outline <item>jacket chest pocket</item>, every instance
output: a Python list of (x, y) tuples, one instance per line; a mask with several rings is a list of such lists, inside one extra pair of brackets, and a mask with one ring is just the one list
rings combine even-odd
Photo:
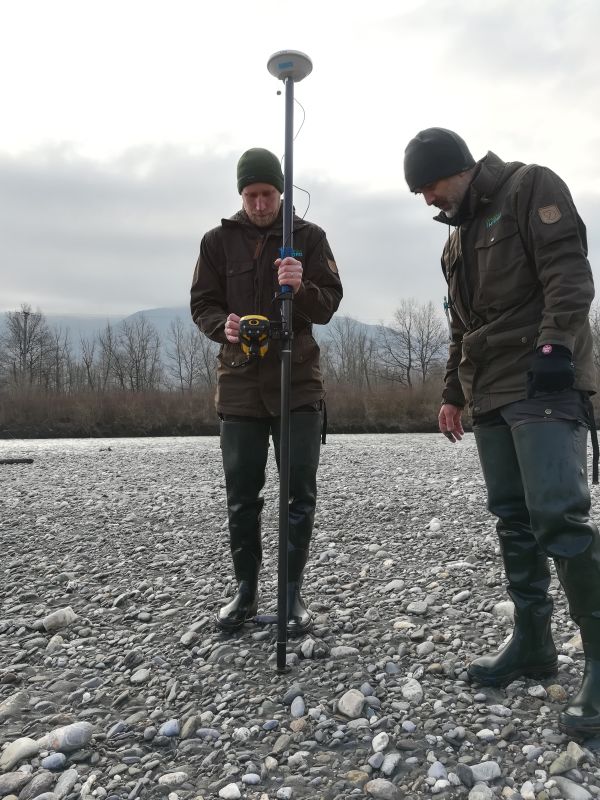
[(255, 276), (256, 274), (254, 262), (250, 260), (238, 261), (228, 261), (226, 270), (227, 282), (227, 299), (229, 310), (241, 316), (246, 314), (257, 313), (256, 302)]
[(475, 250), (477, 274), (476, 279), (476, 305), (503, 309), (519, 304), (527, 293), (537, 282), (534, 269), (530, 264), (517, 224), (515, 220), (508, 220), (487, 230), (475, 243)]
[(475, 249), (477, 265), (480, 272), (500, 270), (505, 270), (512, 268), (517, 260), (522, 260), (525, 253), (516, 220), (509, 220), (496, 224), (484, 232), (475, 243)]

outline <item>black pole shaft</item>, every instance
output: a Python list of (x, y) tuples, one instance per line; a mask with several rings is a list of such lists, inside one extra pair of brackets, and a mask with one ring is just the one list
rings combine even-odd
[[(290, 455), (290, 397), (291, 375), (292, 333), (292, 310), (293, 292), (291, 287), (282, 287), (281, 300), (282, 333), (281, 348), (281, 400), (280, 423), (280, 491), (279, 516), (278, 606), (277, 665), (278, 672), (287, 672), (287, 606), (289, 511)], [(281, 253), (282, 258), (293, 253), (293, 123), (294, 81), (288, 77), (285, 81), (285, 142), (284, 177), (283, 242)]]
[(293, 132), (294, 110), (294, 81), (289, 76), (285, 81), (285, 142), (284, 165), (284, 200), (283, 223), (283, 250), (293, 249)]

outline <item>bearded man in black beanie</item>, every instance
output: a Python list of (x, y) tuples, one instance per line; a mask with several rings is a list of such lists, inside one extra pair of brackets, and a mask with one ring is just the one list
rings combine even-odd
[[(514, 631), (508, 644), (496, 654), (475, 658), (467, 669), (472, 680), (485, 685), (503, 685), (520, 677), (545, 678), (557, 672), (557, 653), (552, 637), (549, 557), (553, 560), (568, 601), (571, 616), (580, 627), (585, 658), (582, 688), (559, 717), (559, 725), (567, 734), (580, 737), (600, 734), (600, 536), (590, 517), (590, 496), (587, 479), (587, 429), (597, 441), (590, 399), (596, 385), (588, 314), (594, 294), (592, 274), (587, 258), (586, 231), (565, 183), (548, 168), (516, 162), (504, 162), (491, 152), (476, 163), (463, 139), (451, 130), (432, 127), (417, 134), (406, 146), (404, 166), (408, 188), (441, 211), (434, 219), (450, 227), (442, 258), (451, 314), (451, 339), (439, 420), (440, 430), (453, 442), (463, 437), (462, 412), (467, 403), (472, 413), (475, 437), (488, 495), (488, 509), (498, 518), (497, 530), (510, 596), (514, 604)], [(597, 482), (597, 460), (595, 456), (593, 481)]]
[(238, 588), (234, 598), (217, 612), (216, 623), (221, 630), (234, 632), (256, 615), (258, 604), (258, 580), (262, 559), (261, 525), (262, 497), (270, 436), (279, 466), (281, 364), (277, 342), (272, 343), (263, 358), (248, 360), (240, 345), (240, 317), (259, 314), (271, 320), (280, 320), (280, 308), (275, 296), (284, 284), (294, 291), (292, 327), (294, 339), (292, 355), (290, 442), (290, 493), (288, 558), (287, 627), (290, 634), (301, 634), (311, 627), (311, 615), (301, 599), (300, 590), (309, 553), (316, 502), (316, 479), (323, 423), (324, 386), (319, 364), (319, 348), (312, 333), (312, 325), (328, 323), (342, 299), (342, 288), (335, 260), (323, 229), (294, 215), (293, 224), (294, 257), (279, 258), (283, 227), (281, 195), (285, 184), (279, 159), (268, 150), (253, 147), (240, 157), (237, 167), (237, 188), (242, 200), (242, 209), (203, 236), (191, 288), (191, 313), (194, 321), (205, 335), (221, 345), (218, 356), (216, 406), (221, 422), (220, 438), (226, 486), (230, 546)]

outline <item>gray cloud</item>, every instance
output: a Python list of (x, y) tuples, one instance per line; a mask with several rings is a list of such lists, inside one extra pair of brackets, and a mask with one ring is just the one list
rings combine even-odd
[[(386, 21), (386, 30), (396, 36), (411, 31), (431, 37), (434, 24), (436, 33), (444, 34), (431, 40), (437, 58), (442, 50), (449, 69), (461, 66), (471, 79), (489, 80), (486, 95), (488, 99), (507, 79), (514, 78), (519, 84), (537, 78), (553, 81), (564, 91), (581, 90), (578, 77), (584, 77), (590, 85), (590, 73), (598, 74), (599, 67), (596, 55), (596, 38), (600, 23), (600, 5), (592, 0), (574, 0), (566, 4), (561, 0), (530, 0), (517, 7), (513, 0), (494, 0), (482, 4), (474, 0), (457, 5), (453, 0), (435, 0), (427, 5), (427, 15), (420, 6), (399, 14), (394, 20)], [(460, 91), (465, 88), (454, 73), (449, 91)]]
[[(163, 149), (146, 148), (129, 151), (116, 161), (101, 164), (75, 156), (69, 149), (42, 150), (16, 158), (0, 157), (0, 309), (15, 309), (24, 301), (47, 312), (122, 314), (145, 308), (186, 305), (201, 234), (240, 208), (235, 183), (235, 155), (193, 154), (173, 146)], [(432, 212), (400, 182), (396, 192), (366, 193), (360, 187), (326, 182), (316, 175), (303, 174), (301, 184), (311, 192), (311, 203), (307, 216), (326, 230), (344, 281), (343, 313), (368, 322), (388, 321), (402, 298), (414, 297), (422, 302), (432, 300), (440, 309), (445, 287), (438, 261), (447, 230), (431, 220)], [(597, 228), (590, 224), (600, 217), (600, 197), (588, 196), (578, 199), (583, 218), (588, 222), (591, 258), (599, 263), (600, 240)], [(294, 201), (299, 214), (306, 210), (306, 196), (297, 190)]]
[[(47, 150), (16, 158), (0, 157), (0, 222), (2, 297), (0, 304), (4, 310), (28, 302), (45, 310), (79, 313), (124, 313), (142, 308), (185, 304), (201, 235), (240, 207), (235, 184), (235, 156), (194, 155), (177, 148), (131, 150), (115, 162), (100, 164), (74, 156), (69, 150)], [(311, 192), (311, 204), (307, 217), (326, 229), (346, 286), (346, 312), (373, 321), (390, 317), (400, 298), (411, 295), (425, 300), (441, 293), (441, 281), (434, 265), (430, 278), (420, 269), (429, 240), (437, 238), (428, 231), (428, 211), (401, 186), (397, 194), (364, 194), (357, 188), (320, 182), (309, 177), (303, 182)], [(299, 214), (304, 212), (307, 198), (299, 191), (294, 195)], [(432, 288), (432, 276), (439, 287)]]

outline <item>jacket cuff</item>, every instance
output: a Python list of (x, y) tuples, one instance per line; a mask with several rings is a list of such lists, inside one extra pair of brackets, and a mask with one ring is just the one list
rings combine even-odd
[(557, 336), (556, 332), (546, 332), (542, 329), (537, 339), (536, 349), (544, 344), (559, 345), (565, 347), (572, 353), (574, 352), (575, 342), (576, 337), (563, 333)]
[(465, 404), (465, 399), (462, 393), (447, 387), (442, 394), (442, 404), (450, 404), (460, 408), (464, 408)]

